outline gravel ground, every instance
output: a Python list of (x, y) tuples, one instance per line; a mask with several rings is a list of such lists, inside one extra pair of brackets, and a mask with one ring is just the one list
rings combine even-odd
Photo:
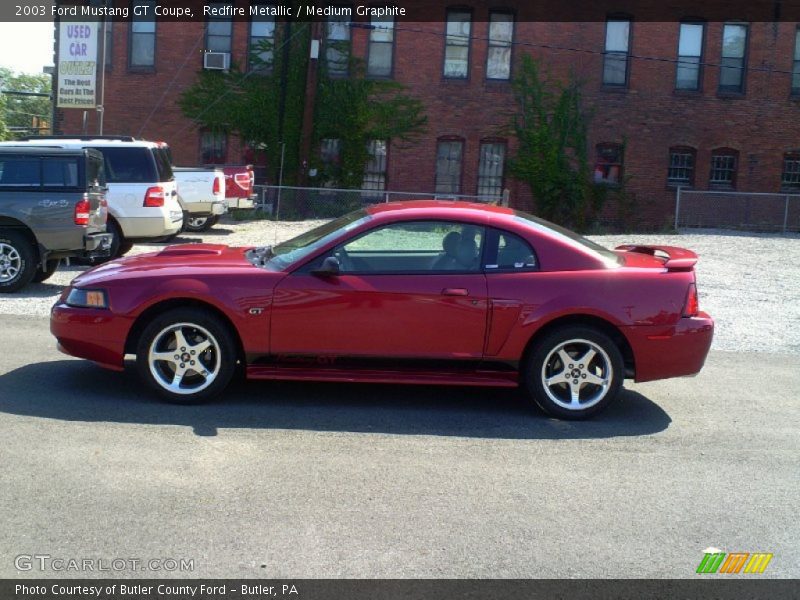
[[(644, 243), (679, 246), (691, 249), (700, 255), (697, 272), (701, 309), (710, 313), (715, 319), (717, 326), (713, 349), (742, 352), (766, 352), (800, 354), (800, 338), (796, 335), (800, 330), (800, 235), (786, 236), (696, 230), (679, 235), (627, 235), (593, 236), (592, 239), (610, 248), (624, 243)], [(197, 234), (185, 233), (171, 243), (192, 242), (222, 243), (232, 245), (253, 245), (272, 244), (292, 237), (320, 223), (316, 221), (274, 223), (269, 221), (238, 222), (223, 220), (210, 231)], [(20, 293), (0, 297), (0, 314), (45, 316), (65, 285), (86, 267), (63, 266), (48, 282), (31, 285)], [(150, 252), (162, 248), (163, 244), (136, 245), (131, 253)]]

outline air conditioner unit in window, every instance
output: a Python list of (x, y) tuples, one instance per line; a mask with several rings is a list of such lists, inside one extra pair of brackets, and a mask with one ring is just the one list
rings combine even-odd
[(204, 68), (210, 70), (227, 70), (230, 66), (230, 53), (224, 52), (204, 52), (203, 64)]

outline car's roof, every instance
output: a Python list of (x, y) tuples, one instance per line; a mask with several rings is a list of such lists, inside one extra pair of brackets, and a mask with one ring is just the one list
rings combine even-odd
[(68, 148), (50, 145), (35, 145), (33, 146), (21, 143), (8, 142), (0, 143), (0, 153), (5, 154), (38, 155), (46, 154), (63, 155), (82, 155), (91, 152), (96, 152), (89, 148)]
[(435, 200), (397, 201), (372, 205), (365, 209), (369, 215), (376, 217), (381, 216), (386, 218), (412, 216), (443, 217), (457, 219), (470, 218), (474, 220), (486, 220), (491, 217), (500, 219), (513, 218), (515, 211), (507, 207), (488, 204), (459, 201)]

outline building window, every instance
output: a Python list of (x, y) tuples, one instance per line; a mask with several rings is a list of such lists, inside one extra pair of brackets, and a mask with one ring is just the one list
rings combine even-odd
[(678, 61), (676, 75), (676, 89), (687, 90), (700, 90), (700, 69), (703, 45), (704, 27), (703, 23), (681, 23), (679, 33)]
[(628, 69), (631, 23), (630, 19), (608, 19), (606, 26), (606, 33), (603, 76), (603, 84), (610, 86), (626, 86), (628, 82)]
[(153, 68), (155, 64), (156, 23), (154, 14), (155, 8), (155, 0), (138, 0), (135, 5), (146, 7), (142, 12), (142, 16), (138, 17), (134, 15), (131, 19), (130, 32), (129, 65), (132, 68)]
[(327, 138), (320, 141), (320, 157), (323, 164), (328, 165), (338, 165), (340, 161), (341, 139)]
[(468, 75), (470, 39), (471, 27), (471, 12), (464, 10), (447, 10), (446, 41), (443, 73), (445, 78), (466, 79)]
[[(249, 70), (262, 73), (267, 73), (271, 71), (273, 63), (273, 55), (275, 32), (275, 16), (264, 14), (257, 14), (252, 17), (250, 25), (249, 48), (249, 55), (248, 66)], [(271, 5), (256, 5), (263, 8), (271, 7)]]
[(463, 141), (459, 140), (440, 140), (437, 145), (437, 156), (436, 169), (435, 194), (459, 194), (461, 190), (461, 176), (463, 149)]
[(505, 162), (506, 144), (502, 142), (485, 142), (480, 145), (477, 194), (483, 197), (502, 197), (503, 189), (504, 164)]
[(330, 16), (326, 25), (326, 62), (329, 75), (343, 77), (349, 75), (350, 49), (350, 18), (347, 16)]
[(514, 17), (512, 13), (492, 11), (489, 18), (489, 32), (486, 74), (486, 79), (505, 80), (511, 79), (511, 53), (514, 30)]
[(373, 17), (371, 21), (370, 40), (369, 45), (368, 56), (367, 75), (374, 77), (390, 77), (392, 73), (393, 61), (394, 31), (394, 19), (391, 17)]
[(678, 186), (683, 185), (690, 186), (694, 184), (695, 154), (695, 150), (691, 148), (679, 147), (669, 149), (669, 156), (668, 179), (668, 184)]
[[(212, 16), (208, 18), (205, 44), (207, 52), (214, 52), (231, 53), (232, 45), (233, 22), (231, 17), (222, 17)], [(209, 7), (218, 9), (222, 9), (230, 4), (225, 2), (209, 3)]]
[(709, 180), (709, 185), (717, 187), (735, 187), (738, 155), (737, 151), (726, 149), (712, 151), (711, 162), (711, 168)]
[(800, 29), (797, 29), (795, 37), (792, 78), (791, 91), (792, 95), (800, 95)]
[(597, 145), (596, 149), (597, 155), (594, 172), (594, 179), (595, 183), (616, 185), (620, 183), (622, 179), (623, 163), (623, 146), (619, 144), (602, 143)]
[(782, 176), (781, 181), (783, 188), (789, 188), (793, 190), (800, 188), (800, 153), (795, 152), (793, 153), (788, 153), (784, 155)]
[(745, 63), (748, 29), (747, 25), (737, 24), (725, 24), (723, 29), (722, 54), (720, 71), (719, 92), (735, 92), (740, 93), (744, 91), (744, 81)]
[(387, 153), (387, 140), (371, 140), (367, 145), (367, 149), (369, 154), (369, 158), (365, 166), (362, 189), (382, 191), (386, 189)]
[(203, 164), (225, 164), (227, 156), (227, 134), (223, 132), (203, 131), (201, 134), (201, 160)]

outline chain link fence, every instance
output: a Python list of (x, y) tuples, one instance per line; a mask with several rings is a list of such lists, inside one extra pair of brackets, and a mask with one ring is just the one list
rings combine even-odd
[(675, 228), (716, 228), (765, 232), (800, 232), (800, 194), (757, 193), (725, 191), (709, 191), (687, 190), (681, 188), (677, 190), (675, 209)]
[(275, 220), (296, 221), (315, 219), (335, 218), (368, 205), (405, 200), (458, 200), (487, 203), (501, 203), (505, 197), (507, 203), (507, 193), (503, 196), (480, 196), (365, 190), (256, 185), (256, 209), (263, 211)]

